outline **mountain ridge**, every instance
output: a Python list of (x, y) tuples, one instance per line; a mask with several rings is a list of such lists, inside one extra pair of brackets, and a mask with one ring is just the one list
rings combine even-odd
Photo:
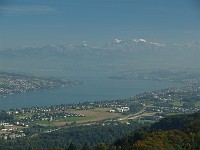
[[(104, 71), (110, 71), (112, 65), (118, 67), (122, 66), (125, 68), (130, 66), (137, 69), (156, 68), (175, 68), (184, 66), (186, 68), (190, 67), (195, 68), (199, 68), (200, 61), (198, 56), (200, 55), (200, 42), (191, 42), (182, 44), (164, 43), (149, 41), (145, 39), (139, 38), (141, 39), (127, 39), (129, 40), (114, 39), (113, 41), (109, 42), (103, 46), (91, 46), (85, 41), (75, 43), (59, 45), (49, 45), (38, 47), (28, 47), (16, 49), (6, 49), (0, 51), (0, 67), (5, 70), (12, 68), (20, 70), (25, 68), (30, 69), (43, 69), (56, 67), (62, 70), (69, 69), (83, 70), (87, 68), (87, 70), (98, 70), (98, 68), (104, 68)], [(11, 63), (11, 60), (16, 62), (18, 63)]]
[(6, 54), (10, 54), (17, 55), (16, 53), (20, 54), (21, 53), (25, 53), (30, 52), (30, 54), (42, 53), (46, 54), (47, 53), (61, 53), (63, 54), (72, 51), (77, 51), (81, 50), (87, 52), (88, 50), (93, 51), (98, 50), (110, 52), (111, 50), (114, 51), (132, 52), (139, 51), (151, 50), (152, 51), (158, 50), (162, 51), (173, 50), (179, 51), (182, 50), (200, 50), (200, 42), (196, 41), (188, 42), (183, 44), (165, 43), (161, 43), (147, 40), (142, 38), (138, 39), (131, 39), (125, 40), (117, 39), (117, 38), (112, 41), (107, 43), (103, 46), (96, 47), (88, 45), (86, 41), (84, 41), (77, 43), (72, 43), (61, 45), (47, 45), (39, 47), (30, 47), (32, 46), (16, 49), (10, 49), (12, 48), (2, 50), (0, 51), (0, 55)]

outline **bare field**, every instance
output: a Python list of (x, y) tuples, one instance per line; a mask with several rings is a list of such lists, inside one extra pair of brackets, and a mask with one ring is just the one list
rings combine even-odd
[(87, 120), (87, 118), (84, 120), (78, 120), (77, 123), (82, 123), (91, 122), (98, 121), (106, 119), (119, 117), (122, 116), (116, 113), (111, 113), (107, 111), (111, 109), (105, 108), (98, 108), (100, 109), (82, 110), (77, 110), (71, 111), (74, 113), (81, 114), (92, 118), (88, 118)]
[(70, 125), (72, 123), (76, 122), (76, 124), (82, 124), (87, 123), (94, 122), (102, 120), (114, 118), (121, 117), (121, 115), (116, 113), (110, 113), (109, 110), (111, 109), (107, 108), (95, 108), (97, 109), (81, 110), (74, 110), (76, 109), (67, 110), (71, 113), (80, 114), (86, 116), (84, 117), (73, 117), (64, 119), (56, 120), (51, 122), (47, 121), (39, 121), (36, 123), (50, 126), (64, 126), (68, 124)]

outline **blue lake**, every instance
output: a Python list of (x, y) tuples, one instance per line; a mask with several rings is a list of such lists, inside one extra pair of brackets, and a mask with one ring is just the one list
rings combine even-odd
[(40, 90), (32, 92), (24, 93), (20, 94), (8, 95), (6, 97), (0, 96), (0, 109), (5, 109), (16, 108), (36, 106), (47, 106), (61, 104), (65, 104), (82, 102), (87, 101), (108, 100), (128, 98), (144, 92), (172, 87), (184, 86), (178, 83), (166, 82), (157, 81), (143, 80), (114, 80), (102, 77), (97, 77), (95, 78), (86, 78), (82, 79), (83, 85), (69, 87), (65, 88), (45, 90)]

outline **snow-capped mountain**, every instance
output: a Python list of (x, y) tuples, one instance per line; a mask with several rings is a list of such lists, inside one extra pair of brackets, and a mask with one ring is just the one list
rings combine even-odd
[(126, 40), (114, 39), (114, 40), (110, 42), (105, 45), (105, 48), (110, 49), (116, 49), (120, 50), (119, 49), (127, 50), (131, 51), (129, 50), (135, 51), (133, 50), (149, 49), (156, 49), (165, 47), (166, 45), (162, 43), (155, 42), (151, 42), (144, 39), (134, 39)]

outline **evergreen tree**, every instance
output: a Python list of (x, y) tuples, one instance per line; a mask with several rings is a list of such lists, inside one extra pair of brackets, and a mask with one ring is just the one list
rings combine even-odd
[(106, 145), (102, 143), (103, 144), (100, 144), (96, 145), (95, 150), (107, 150)]
[(89, 143), (85, 143), (82, 148), (82, 150), (90, 150), (90, 148), (88, 144)]
[(77, 148), (75, 144), (73, 143), (71, 143), (68, 148), (67, 150), (77, 150)]

